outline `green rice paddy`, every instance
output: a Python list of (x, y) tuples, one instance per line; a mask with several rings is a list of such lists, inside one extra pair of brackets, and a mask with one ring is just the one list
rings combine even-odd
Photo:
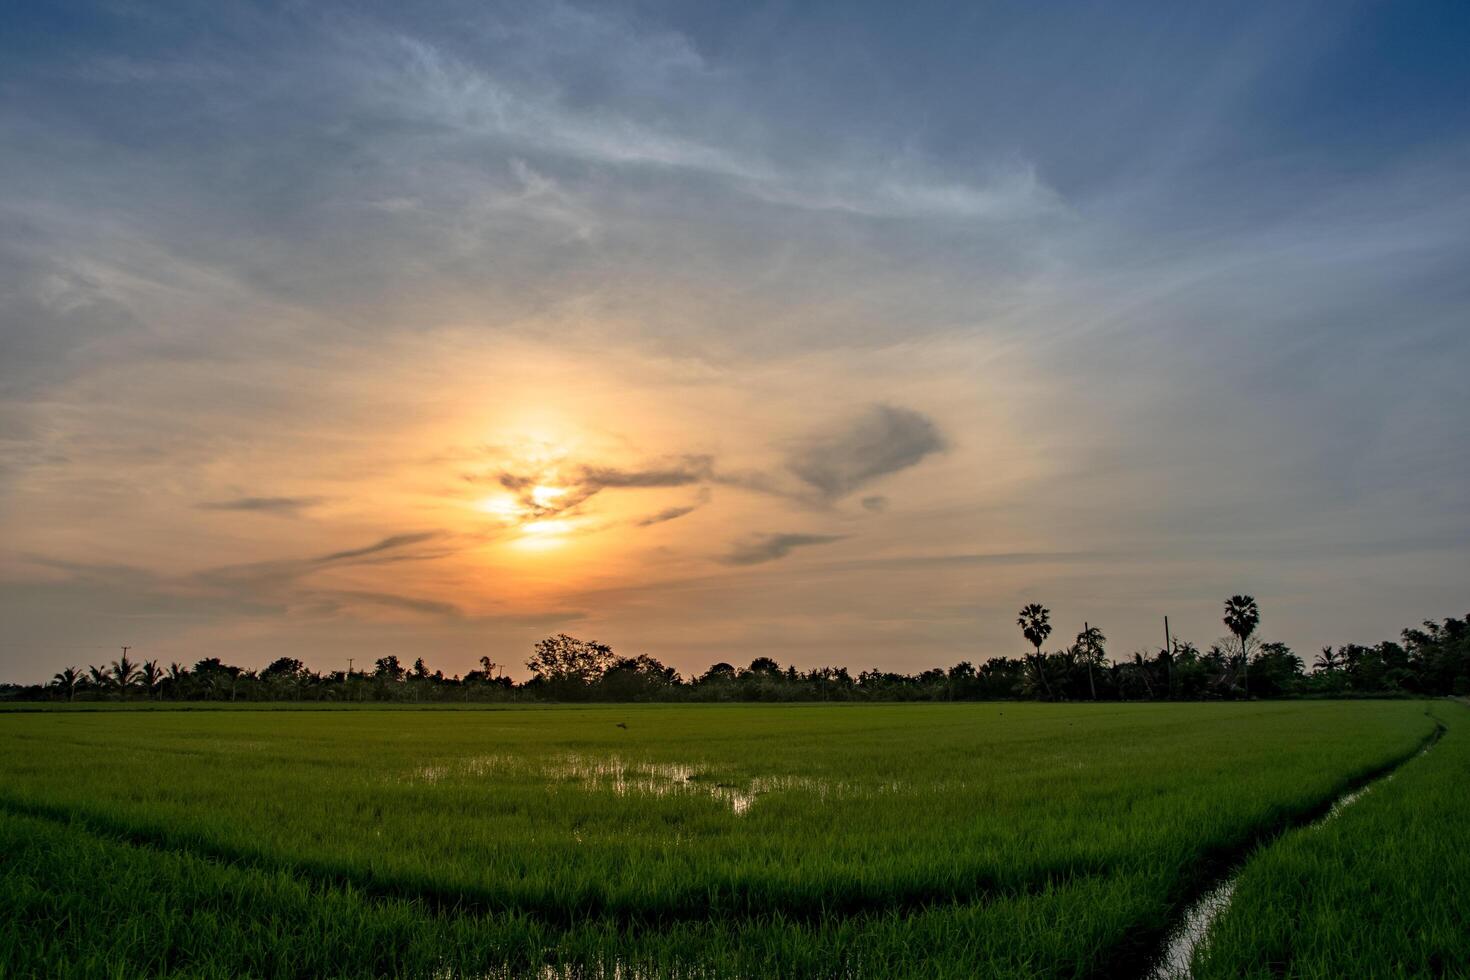
[[(638, 706), (493, 710), (55, 711), (0, 714), (0, 976), (582, 976), (1078, 977), (1140, 974), (1186, 900), (1259, 842), (1262, 863), (1296, 839), (1276, 834), (1361, 781), (1414, 758), (1314, 839), (1307, 859), (1330, 879), (1334, 847), (1355, 847), (1352, 826), (1383, 808), (1414, 811), (1420, 848), (1437, 827), (1464, 830), (1466, 708), (1447, 702), (1384, 701), (1145, 705), (972, 704), (800, 706)], [(1252, 857), (1233, 906), (1199, 963), (1230, 976), (1263, 926), (1250, 920), (1251, 903), (1293, 902), (1306, 922), (1312, 906), (1257, 874)], [(1431, 754), (1413, 758), (1441, 724), (1451, 730)], [(1291, 930), (1271, 952), (1271, 963), (1291, 960)], [(1392, 876), (1401, 865), (1388, 850), (1371, 873)], [(1443, 940), (1438, 956), (1464, 956), (1464, 946)]]
[(1379, 783), (1320, 826), (1287, 835), (1250, 859), (1237, 883), (1232, 902), (1196, 956), (1195, 975), (1202, 978), (1267, 977), (1470, 977), (1470, 748), (1470, 710), (1448, 706), (1438, 711), (1453, 723), (1432, 750)]

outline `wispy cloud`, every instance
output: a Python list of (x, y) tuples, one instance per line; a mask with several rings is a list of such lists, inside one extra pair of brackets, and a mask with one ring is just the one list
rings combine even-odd
[(302, 511), (324, 503), (326, 498), (315, 496), (303, 496), (299, 497), (246, 497), (217, 501), (209, 501), (198, 504), (199, 509), (208, 510), (259, 513), (281, 516), (298, 517)]
[(831, 543), (842, 539), (844, 535), (834, 535), (795, 533), (773, 533), (756, 535), (732, 548), (722, 559), (724, 563), (732, 565), (752, 565), (773, 561), (784, 557), (796, 549)]
[(693, 504), (667, 508), (635, 521), (636, 526), (647, 527), (659, 524), (685, 516), (698, 509), (699, 504)]
[(462, 610), (452, 603), (389, 593), (360, 590), (311, 590), (302, 594), (301, 598), (318, 605), (319, 611), (332, 612), (350, 611), (354, 607), (363, 605), (380, 606), (433, 617), (459, 617), (463, 615)]
[(808, 439), (788, 454), (785, 466), (821, 500), (832, 503), (884, 476), (915, 466), (931, 455), (943, 451), (948, 445), (934, 420), (914, 410), (887, 405), (875, 405), (860, 415), (831, 430)]

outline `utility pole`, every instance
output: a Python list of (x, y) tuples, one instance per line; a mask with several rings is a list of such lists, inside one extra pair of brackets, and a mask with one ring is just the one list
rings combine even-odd
[(123, 659), (127, 657), (128, 651), (132, 648), (129, 646), (121, 646)]
[(1168, 683), (1171, 698), (1174, 692), (1173, 677), (1174, 660), (1173, 657), (1172, 642), (1168, 618), (1166, 614), (1164, 617), (1164, 626), (1166, 642), (1165, 651), (1168, 656)]
[(348, 657), (348, 669), (347, 676), (352, 676), (354, 658)]
[(1089, 623), (1084, 620), (1084, 627), (1083, 636), (1087, 638), (1085, 654), (1087, 658), (1090, 694), (1093, 701), (1097, 701), (1093, 672), (1096, 650), (1091, 640)]

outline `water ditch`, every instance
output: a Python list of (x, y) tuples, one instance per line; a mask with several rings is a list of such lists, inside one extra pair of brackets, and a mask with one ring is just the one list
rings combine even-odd
[(1208, 887), (1185, 909), (1181, 918), (1167, 934), (1159, 951), (1144, 974), (1145, 980), (1193, 980), (1192, 964), (1196, 952), (1205, 942), (1212, 926), (1228, 908), (1240, 876), (1252, 857), (1260, 850), (1291, 831), (1309, 832), (1327, 824), (1381, 783), (1389, 781), (1403, 765), (1429, 752), (1445, 730), (1441, 724), (1417, 752), (1390, 768), (1349, 789), (1334, 799), (1325, 812), (1285, 828), (1278, 834), (1252, 848), (1240, 862), (1231, 866), (1225, 876)]

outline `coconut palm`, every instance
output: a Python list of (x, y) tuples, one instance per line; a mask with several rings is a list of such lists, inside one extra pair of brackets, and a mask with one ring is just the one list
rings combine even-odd
[(106, 668), (93, 665), (88, 667), (87, 676), (89, 683), (100, 691), (105, 693), (112, 685), (112, 677)]
[(125, 699), (128, 691), (137, 681), (139, 677), (139, 667), (124, 653), (120, 659), (113, 661), (110, 668), (112, 681)]
[(172, 662), (167, 669), (165, 678), (168, 683), (169, 698), (179, 699), (181, 695), (183, 684), (188, 675), (188, 670), (176, 662)]
[(1342, 669), (1342, 659), (1331, 646), (1324, 646), (1321, 653), (1316, 658), (1313, 665), (1315, 671), (1327, 673), (1333, 673)]
[(157, 688), (163, 679), (164, 673), (157, 660), (149, 660), (144, 662), (139, 671), (139, 680), (145, 690), (146, 694), (151, 695)]
[(68, 701), (74, 700), (75, 689), (83, 679), (83, 675), (74, 667), (68, 667), (57, 673), (52, 680), (52, 685), (66, 691)]
[(1023, 635), (1033, 646), (1036, 652), (1033, 662), (1046, 693), (1050, 696), (1050, 687), (1045, 675), (1041, 647), (1052, 631), (1049, 619), (1049, 610), (1036, 602), (1025, 606), (1020, 612), (1017, 623), (1022, 629)]
[(1260, 622), (1260, 613), (1255, 599), (1247, 595), (1235, 595), (1225, 601), (1223, 622), (1227, 627), (1240, 641), (1245, 695), (1249, 699), (1248, 646), (1249, 639)]

